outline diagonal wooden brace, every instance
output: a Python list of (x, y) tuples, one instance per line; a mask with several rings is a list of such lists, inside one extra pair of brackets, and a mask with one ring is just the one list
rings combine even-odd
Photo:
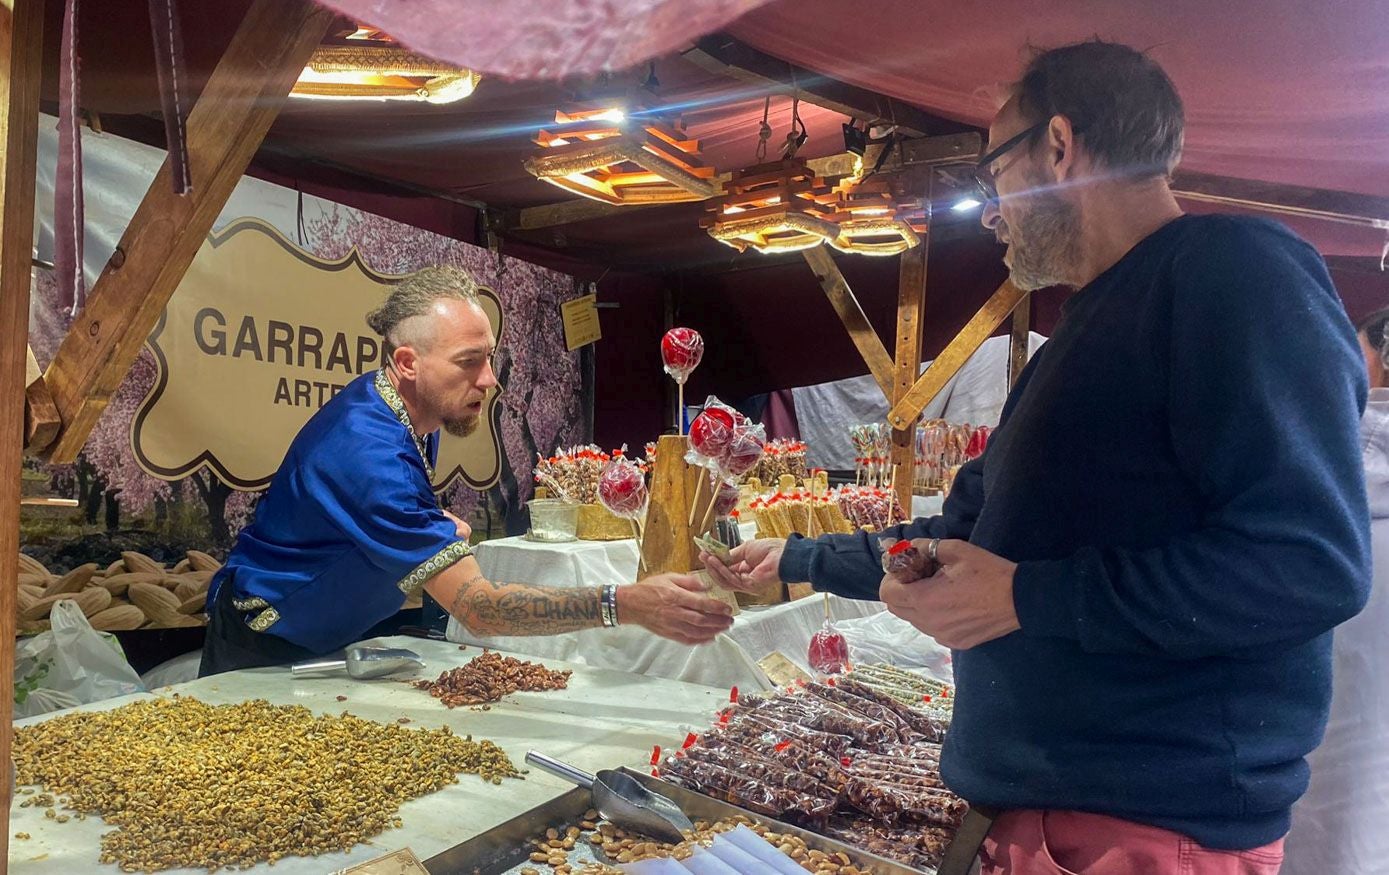
[(124, 377), (261, 142), (315, 47), (320, 43), (334, 14), (308, 0), (255, 0), (187, 119), (187, 137), (191, 175), (199, 184), (187, 195), (174, 195), (168, 158), (157, 174), (111, 258), (44, 375), (62, 421), (59, 435), (43, 453), (53, 462), (73, 462), (112, 395)]
[(1026, 292), (1018, 289), (1009, 281), (1005, 281), (935, 359), (906, 395), (896, 402), (888, 414), (888, 422), (896, 429), (906, 429), (921, 414), (925, 407), (961, 368), (983, 343), (1027, 296)]

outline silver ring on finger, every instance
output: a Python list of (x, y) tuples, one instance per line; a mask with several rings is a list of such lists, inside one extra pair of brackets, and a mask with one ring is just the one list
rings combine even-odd
[(928, 544), (927, 551), (928, 558), (933, 562), (938, 562), (938, 549), (941, 539), (939, 538), (932, 538)]

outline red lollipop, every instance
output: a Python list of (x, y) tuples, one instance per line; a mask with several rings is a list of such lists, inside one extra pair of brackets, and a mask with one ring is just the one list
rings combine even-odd
[(737, 506), (740, 496), (740, 491), (736, 482), (724, 481), (720, 486), (714, 502), (714, 512), (717, 517), (721, 518), (729, 516)]
[(599, 476), (598, 493), (599, 499), (603, 506), (616, 516), (632, 519), (638, 517), (646, 507), (648, 500), (648, 493), (644, 477), (636, 464), (624, 459), (616, 459), (606, 465)]
[(722, 461), (723, 471), (735, 477), (741, 477), (753, 468), (763, 456), (765, 444), (765, 428), (761, 425), (747, 425), (745, 420), (740, 424), (735, 424), (732, 436)]
[(704, 409), (690, 425), (689, 440), (692, 452), (706, 460), (717, 462), (723, 458), (734, 437), (734, 418), (731, 410), (720, 405), (716, 406), (711, 404)]
[(663, 337), (661, 346), (665, 372), (679, 384), (683, 386), (691, 372), (700, 364), (704, 350), (704, 343), (699, 333), (689, 328), (678, 327), (670, 329)]
[(845, 671), (849, 665), (849, 654), (847, 642), (843, 635), (836, 631), (832, 624), (826, 619), (823, 628), (812, 636), (808, 650), (807, 659), (812, 668), (824, 674), (835, 674)]

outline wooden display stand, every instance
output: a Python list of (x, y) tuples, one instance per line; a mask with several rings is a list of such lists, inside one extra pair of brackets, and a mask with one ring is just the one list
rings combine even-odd
[[(648, 574), (671, 572), (686, 573), (702, 569), (693, 537), (709, 534), (713, 523), (705, 523), (709, 508), (716, 496), (707, 484), (700, 486), (700, 479), (708, 476), (705, 470), (684, 461), (689, 444), (685, 436), (666, 435), (658, 439), (655, 468), (651, 478), (649, 504), (640, 549)], [(733, 594), (709, 580), (712, 594), (736, 606)], [(691, 505), (697, 494), (700, 498), (691, 515)]]

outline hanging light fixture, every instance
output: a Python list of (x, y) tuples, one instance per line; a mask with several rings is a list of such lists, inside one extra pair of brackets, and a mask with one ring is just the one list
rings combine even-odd
[(761, 163), (742, 171), (735, 171), (726, 185), (724, 195), (710, 202), (706, 216), (700, 223), (711, 237), (742, 252), (750, 248), (765, 255), (799, 251), (818, 246), (837, 237), (837, 229), (832, 220), (833, 208), (824, 206), (831, 190), (824, 180), (816, 176), (796, 153), (808, 136), (798, 113), (798, 98), (793, 100), (792, 127), (782, 147), (782, 160), (765, 162), (768, 142), (773, 132), (768, 122), (770, 103), (769, 96), (765, 102), (756, 155)]
[(464, 99), (472, 94), (481, 78), (476, 72), (440, 62), (401, 47), (388, 37), (368, 28), (359, 28), (340, 43), (316, 47), (290, 93), (293, 97), (343, 100), (408, 100), (445, 104)]
[(920, 225), (924, 215), (922, 199), (898, 197), (884, 178), (846, 179), (834, 189), (832, 200), (827, 203), (833, 210), (833, 217), (839, 231), (829, 244), (841, 252), (876, 256), (887, 256), (899, 254), (920, 244), (921, 239), (914, 225)]
[(831, 220), (832, 210), (821, 205), (828, 187), (810, 171), (803, 159), (788, 158), (780, 161), (761, 164), (733, 173), (723, 196), (710, 202), (706, 218), (700, 223), (713, 238), (740, 251), (751, 249), (766, 254), (793, 252), (815, 247), (835, 238), (839, 231)]
[(680, 118), (646, 108), (647, 100), (641, 94), (630, 93), (592, 100), (592, 104), (557, 111), (553, 129), (542, 129), (533, 139), (540, 151), (523, 162), (526, 170), (539, 179), (575, 194), (615, 205), (673, 203), (704, 200), (717, 194), (716, 169), (703, 164), (699, 141), (688, 137)]

